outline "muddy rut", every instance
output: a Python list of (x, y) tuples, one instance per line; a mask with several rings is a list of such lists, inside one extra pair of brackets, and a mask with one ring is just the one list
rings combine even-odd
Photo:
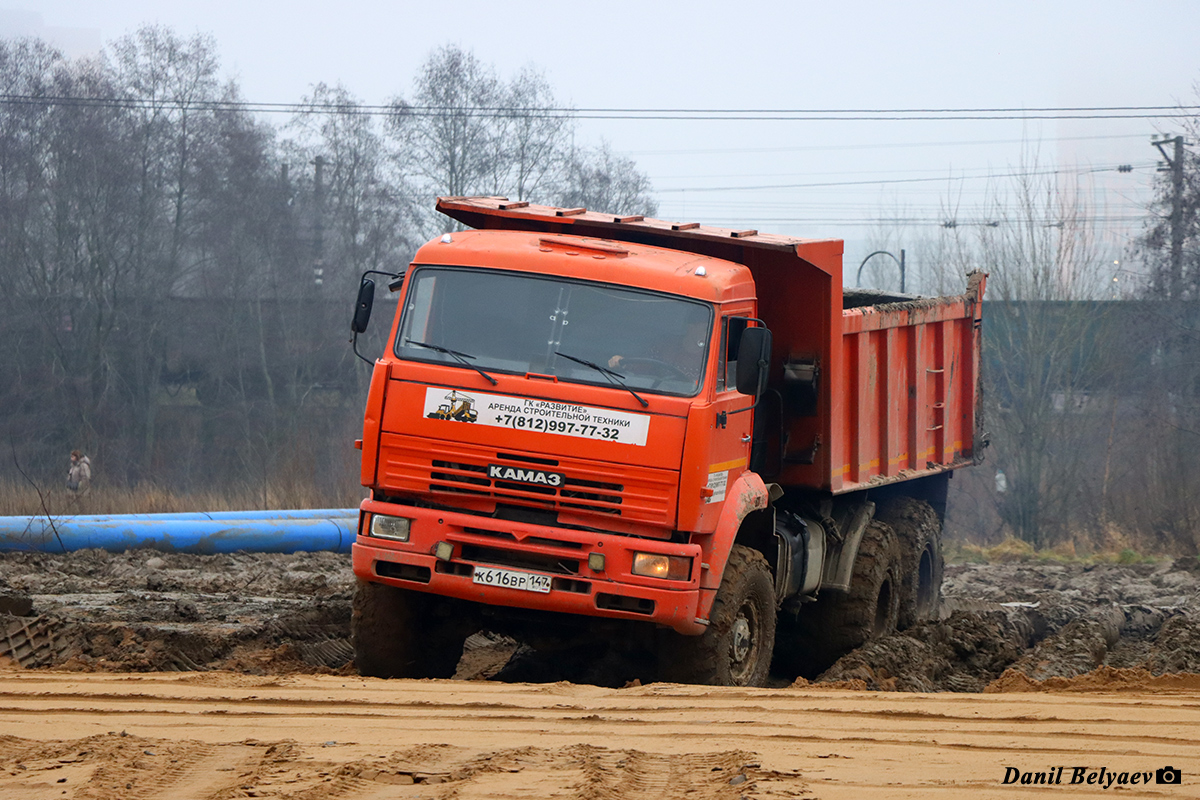
[[(87, 551), (69, 554), (7, 554), (0, 561), (0, 661), (31, 668), (55, 667), (82, 671), (189, 671), (228, 670), (249, 674), (354, 673), (348, 631), (353, 578), (346, 557), (328, 553), (197, 556), (135, 552), (119, 554)], [(965, 565), (947, 567), (941, 618), (874, 642), (799, 677), (805, 680), (858, 688), (928, 692), (980, 692), (1011, 669), (1033, 680), (1074, 677), (1102, 666), (1145, 669), (1153, 674), (1200, 672), (1200, 562), (1192, 558), (1145, 566)], [(526, 682), (573, 681), (616, 687), (653, 680), (653, 670), (620, 654), (597, 650), (541, 653), (520, 642), (483, 630), (467, 639), (456, 677)], [(786, 686), (799, 676), (776, 671), (769, 685)]]

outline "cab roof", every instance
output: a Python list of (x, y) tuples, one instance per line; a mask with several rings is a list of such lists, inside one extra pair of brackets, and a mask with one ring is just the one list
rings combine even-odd
[(547, 234), (517, 230), (471, 230), (448, 234), (421, 247), (414, 258), (414, 265), (437, 265), (490, 268), (605, 282), (683, 296), (717, 303), (754, 297), (754, 285), (749, 269), (742, 265), (696, 253), (598, 237), (566, 234)]
[(756, 230), (735, 230), (693, 223), (679, 223), (633, 215), (621, 216), (578, 208), (562, 208), (509, 200), (503, 197), (440, 197), (437, 202), (438, 211), (473, 228), (486, 229), (522, 230), (551, 234), (573, 234), (693, 253), (745, 265), (755, 271), (763, 269), (824, 273), (839, 289), (842, 282), (842, 259), (844, 243), (841, 239), (814, 239), (760, 233)]

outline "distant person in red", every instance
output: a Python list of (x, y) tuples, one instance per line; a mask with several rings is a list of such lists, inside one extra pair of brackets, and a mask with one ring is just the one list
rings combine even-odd
[(90, 459), (77, 449), (70, 453), (70, 466), (67, 478), (67, 488), (73, 494), (80, 497), (84, 496), (89, 492), (92, 475)]

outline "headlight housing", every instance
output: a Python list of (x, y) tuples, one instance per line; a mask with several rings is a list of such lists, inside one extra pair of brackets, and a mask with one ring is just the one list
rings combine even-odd
[(370, 529), (370, 536), (401, 542), (409, 542), (411, 520), (404, 518), (393, 517), (384, 515), (372, 514)]
[(683, 557), (646, 553), (635, 553), (631, 573), (641, 576), (671, 580), (689, 581), (692, 561), (691, 557)]

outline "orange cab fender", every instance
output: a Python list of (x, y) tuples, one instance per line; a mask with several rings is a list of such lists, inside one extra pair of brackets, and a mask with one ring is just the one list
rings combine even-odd
[(693, 541), (701, 546), (702, 552), (701, 559), (706, 568), (702, 567), (698, 613), (699, 619), (707, 619), (720, 584), (732, 548), (743, 521), (752, 512), (766, 508), (769, 501), (768, 489), (757, 474), (747, 471), (740, 476), (727, 491), (723, 509), (719, 515), (716, 528), (712, 534), (693, 537)]

